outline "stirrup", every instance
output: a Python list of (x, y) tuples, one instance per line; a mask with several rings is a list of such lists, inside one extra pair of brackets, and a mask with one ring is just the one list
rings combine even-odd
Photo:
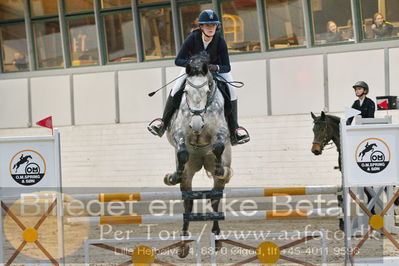
[[(147, 127), (147, 128), (149, 131), (151, 133), (156, 136), (162, 137), (165, 131), (164, 127), (164, 123), (162, 119), (161, 118), (157, 118), (153, 120), (152, 120)], [(157, 124), (158, 123), (160, 124)]]
[[(240, 128), (235, 129), (231, 140), (233, 146), (239, 144), (244, 144), (250, 141), (250, 137), (248, 131), (243, 127), (238, 127)], [(238, 134), (240, 131), (244, 131), (246, 133), (240, 135)]]

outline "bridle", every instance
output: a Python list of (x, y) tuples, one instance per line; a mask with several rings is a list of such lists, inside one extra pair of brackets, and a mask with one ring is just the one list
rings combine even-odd
[(191, 82), (187, 79), (186, 78), (186, 83), (190, 86), (196, 89), (199, 89), (203, 87), (208, 83), (208, 85), (211, 91), (210, 92), (207, 97), (207, 101), (205, 106), (203, 109), (195, 110), (191, 108), (187, 99), (187, 93), (185, 90), (184, 93), (186, 93), (186, 102), (189, 110), (192, 115), (197, 115), (201, 117), (204, 122), (203, 114), (206, 113), (207, 109), (211, 104), (213, 101), (215, 97), (216, 92), (215, 83), (212, 79), (210, 81), (208, 80), (203, 83), (199, 85), (196, 85)]
[(312, 144), (316, 144), (319, 145), (321, 150), (323, 150), (325, 146), (329, 143), (330, 139), (327, 133), (328, 131), (328, 125), (326, 121), (316, 121), (318, 122), (314, 122), (314, 124), (319, 124), (324, 123), (325, 125), (324, 129), (323, 127), (325, 133), (321, 141), (313, 141)]

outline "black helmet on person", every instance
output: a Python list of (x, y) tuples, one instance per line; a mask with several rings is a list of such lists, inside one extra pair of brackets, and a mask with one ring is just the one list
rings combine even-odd
[(355, 89), (357, 87), (362, 87), (366, 92), (367, 90), (366, 95), (369, 91), (369, 87), (367, 83), (363, 81), (359, 81), (355, 83), (352, 87)]
[(215, 11), (208, 9), (210, 10), (205, 10), (200, 13), (198, 19), (198, 23), (199, 25), (208, 24), (215, 24), (219, 25), (220, 23), (218, 16)]

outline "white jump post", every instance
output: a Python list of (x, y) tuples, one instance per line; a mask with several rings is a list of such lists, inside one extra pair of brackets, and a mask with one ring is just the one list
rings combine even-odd
[[(399, 186), (399, 124), (390, 124), (391, 119), (388, 117), (384, 119), (356, 119), (357, 124), (347, 127), (345, 119), (341, 119), (340, 125), (341, 141), (341, 150), (343, 170), (343, 182), (345, 233), (345, 244), (346, 250), (352, 250), (351, 238), (353, 233), (350, 219), (351, 215), (350, 202), (353, 197), (355, 203), (363, 208), (367, 216), (357, 219), (357, 223), (366, 227), (366, 230), (382, 230), (386, 236), (390, 237), (390, 233), (395, 232), (395, 219), (392, 206), (387, 210), (386, 205), (382, 204), (386, 212), (373, 214), (370, 211), (373, 206), (380, 202), (379, 197), (387, 188), (387, 195), (389, 204), (393, 203), (392, 186)], [(369, 204), (362, 204), (353, 191), (352, 187), (362, 191), (364, 187), (380, 187)], [(357, 253), (346, 253), (346, 262), (353, 262), (353, 258)], [(355, 249), (361, 249), (362, 242), (359, 242)]]
[[(58, 260), (63, 263), (64, 251), (62, 216), (61, 183), (60, 134), (58, 130), (54, 130), (54, 135), (50, 136), (5, 137), (0, 138), (0, 204), (0, 232), (1, 236), (0, 241), (0, 264), (5, 263), (13, 263), (4, 257), (4, 243), (5, 237), (2, 218), (4, 211), (7, 216), (7, 207), (5, 202), (9, 202), (10, 199), (14, 200), (19, 198), (23, 193), (31, 193), (43, 191), (50, 191), (58, 192), (56, 205), (57, 211), (57, 229), (58, 253), (56, 257), (61, 259)], [(36, 229), (30, 228), (29, 234), (33, 230), (37, 233)], [(24, 241), (29, 242), (29, 241), (23, 237)], [(21, 254), (25, 251), (22, 249)]]

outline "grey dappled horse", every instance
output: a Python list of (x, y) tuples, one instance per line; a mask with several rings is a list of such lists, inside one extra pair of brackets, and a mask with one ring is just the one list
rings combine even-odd
[[(179, 110), (174, 114), (167, 132), (167, 138), (171, 145), (175, 148), (176, 154), (176, 171), (165, 176), (164, 182), (168, 185), (174, 185), (180, 183), (180, 188), (183, 192), (192, 190), (192, 181), (194, 174), (204, 168), (209, 176), (213, 178), (213, 190), (223, 190), (226, 183), (228, 183), (232, 175), (231, 164), (231, 147), (228, 127), (224, 113), (224, 99), (208, 69), (208, 60), (206, 56), (202, 55), (192, 56), (186, 68), (186, 82)], [(191, 213), (193, 208), (193, 200), (186, 200), (184, 202), (185, 213)], [(178, 256), (183, 257), (188, 255), (189, 247), (186, 245), (179, 248)], [(219, 199), (211, 199), (211, 203), (214, 213), (218, 211)], [(182, 229), (182, 235), (188, 235), (189, 221), (185, 220)], [(220, 233), (218, 221), (213, 222), (212, 232), (216, 234)], [(220, 248), (220, 243), (217, 243), (217, 248)]]

